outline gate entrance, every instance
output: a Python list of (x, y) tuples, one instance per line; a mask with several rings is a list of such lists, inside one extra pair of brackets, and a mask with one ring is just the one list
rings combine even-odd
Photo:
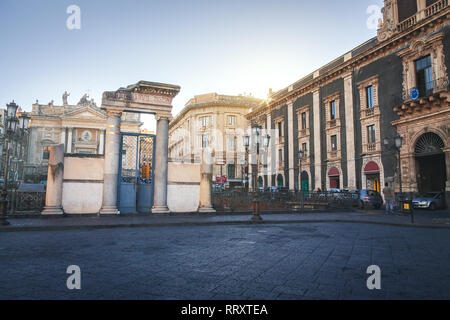
[(122, 133), (120, 141), (119, 181), (118, 186), (118, 207), (121, 213), (125, 214), (136, 213), (150, 213), (153, 206), (154, 174), (155, 140), (155, 135), (150, 135), (126, 133)]
[(423, 134), (417, 141), (415, 147), (415, 153), (417, 173), (418, 188), (420, 193), (434, 192), (444, 191), (447, 179), (446, 174), (446, 164), (444, 150), (445, 146), (443, 141), (437, 134), (428, 132), (430, 133)]

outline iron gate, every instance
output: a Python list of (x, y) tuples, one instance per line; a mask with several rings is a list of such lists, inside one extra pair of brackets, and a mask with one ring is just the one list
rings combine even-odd
[(155, 141), (155, 135), (150, 135), (126, 133), (122, 133), (121, 136), (119, 168), (118, 201), (118, 207), (121, 213), (150, 213), (153, 205), (154, 173)]

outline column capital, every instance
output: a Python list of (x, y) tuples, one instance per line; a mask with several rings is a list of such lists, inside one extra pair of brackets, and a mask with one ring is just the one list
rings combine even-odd
[(123, 112), (124, 111), (116, 110), (107, 110), (106, 113), (107, 117), (121, 117)]
[(162, 113), (157, 113), (155, 116), (155, 117), (157, 121), (162, 120), (168, 120), (170, 122), (173, 118), (174, 117), (170, 114)]

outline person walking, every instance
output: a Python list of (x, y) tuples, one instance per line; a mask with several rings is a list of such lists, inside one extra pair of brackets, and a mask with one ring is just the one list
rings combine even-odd
[(390, 188), (388, 183), (385, 183), (385, 187), (383, 190), (383, 192), (385, 200), (385, 213), (388, 214), (394, 214), (393, 209), (394, 193), (392, 189), (393, 188)]

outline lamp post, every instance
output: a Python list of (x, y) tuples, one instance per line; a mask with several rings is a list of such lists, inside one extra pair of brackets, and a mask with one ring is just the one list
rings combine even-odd
[(243, 138), (243, 144), (245, 148), (245, 168), (246, 172), (245, 177), (244, 187), (247, 191), (248, 193), (249, 185), (248, 177), (249, 159), (249, 152), (250, 140), (250, 136), (246, 134)]
[(7, 198), (8, 194), (8, 187), (9, 153), (9, 141), (15, 133), (18, 125), (19, 121), (16, 116), (18, 106), (14, 101), (7, 105), (7, 117), (5, 123), (5, 154), (3, 182), (3, 186), (1, 194), (2, 216), (0, 221), (0, 225), (9, 225), (9, 223), (6, 219), (7, 213), (7, 206), (8, 202)]
[(301, 202), (302, 214), (304, 211), (304, 195), (303, 186), (302, 173), (303, 175), (302, 166), (302, 161), (305, 156), (306, 152), (303, 150), (299, 149), (298, 153), (299, 163), (300, 182), (300, 190)]
[[(262, 128), (260, 126), (256, 126), (252, 128), (255, 132), (256, 138), (256, 147), (257, 159), (256, 170), (252, 170), (252, 174), (253, 200), (253, 215), (251, 220), (255, 222), (260, 222), (263, 220), (259, 213), (259, 189), (257, 179), (258, 174), (260, 165), (260, 140), (261, 132)], [(246, 149), (246, 157), (248, 158), (249, 149), (250, 143), (250, 138), (247, 134), (244, 137), (244, 145)], [(270, 144), (270, 139), (271, 139), (270, 135), (266, 134), (263, 138), (263, 147), (268, 148)], [(248, 166), (248, 160), (247, 163)]]

